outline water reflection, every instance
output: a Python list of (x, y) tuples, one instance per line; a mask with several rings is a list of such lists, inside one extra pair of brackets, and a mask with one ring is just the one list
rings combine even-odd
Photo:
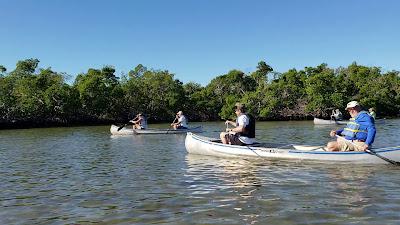
[[(387, 169), (386, 165), (379, 167), (371, 167), (360, 165), (338, 165), (313, 162), (280, 161), (271, 161), (259, 159), (248, 160), (207, 157), (189, 154), (186, 158), (187, 168), (185, 175), (186, 182), (190, 183), (190, 198), (199, 199), (213, 199), (212, 201), (208, 201), (201, 211), (192, 211), (194, 218), (202, 218), (206, 215), (212, 218), (220, 216), (238, 219), (246, 224), (265, 223), (308, 223), (312, 221), (319, 223), (331, 222), (335, 224), (345, 221), (368, 221), (373, 208), (375, 193), (371, 191), (371, 180), (375, 179), (374, 174), (381, 169)], [(215, 220), (210, 219), (208, 222), (215, 224)], [(204, 210), (204, 208), (213, 210)]]
[[(187, 154), (184, 145), (185, 135), (158, 135), (110, 136), (109, 126), (60, 128), (0, 131), (0, 209), (0, 224), (34, 223), (39, 224), (87, 224), (91, 223), (122, 224), (315, 224), (397, 224), (400, 218), (399, 168), (386, 165), (352, 165), (289, 160), (243, 159), (230, 159), (191, 155)], [(298, 142), (306, 144), (321, 143), (321, 138), (330, 128), (314, 127), (311, 121), (299, 122), (258, 122), (257, 128), (260, 139), (266, 141)], [(377, 143), (384, 145), (398, 145), (398, 138), (391, 124), (399, 124), (400, 120), (386, 122), (389, 127), (380, 127)], [(225, 126), (221, 123), (205, 123), (205, 136), (219, 136), (217, 131)]]
[(366, 193), (369, 187), (368, 182), (371, 177), (373, 172), (376, 169), (360, 166), (362, 167), (350, 167), (345, 165), (336, 169), (327, 171), (327, 179), (328, 177), (332, 186), (332, 193), (334, 193), (335, 199), (332, 203), (337, 206), (340, 206), (340, 208), (345, 209), (342, 213), (348, 213), (349, 215), (356, 214), (362, 214), (365, 208), (370, 205), (369, 198)]
[(256, 212), (249, 212), (246, 210), (252, 203), (255, 194), (263, 184), (257, 175), (258, 166), (253, 161), (225, 159), (210, 157), (205, 157), (194, 155), (187, 155), (186, 160), (187, 164), (186, 178), (186, 182), (190, 184), (188, 188), (190, 194), (189, 198), (200, 199), (213, 199), (209, 201), (206, 208), (211, 209), (206, 211), (200, 211), (196, 210), (192, 213), (194, 217), (202, 217), (202, 214), (206, 214), (210, 217), (227, 216), (227, 215), (236, 214), (247, 224), (252, 224), (257, 221), (256, 219), (260, 214)]

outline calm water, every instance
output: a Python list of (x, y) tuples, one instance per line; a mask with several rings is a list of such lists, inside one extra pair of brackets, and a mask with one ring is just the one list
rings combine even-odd
[[(300, 224), (400, 224), (400, 168), (388, 165), (351, 165), (304, 161), (253, 159), (231, 159), (192, 155), (187, 154), (184, 145), (185, 135), (164, 135), (115, 137), (110, 135), (108, 126), (59, 128), (16, 130), (0, 130), (0, 224), (90, 224), (94, 223), (113, 224)], [(298, 122), (257, 122), (257, 138), (263, 141), (288, 143), (321, 144), (329, 141), (329, 126), (314, 126), (311, 121)], [(400, 120), (387, 120), (384, 125), (379, 125), (375, 146), (389, 146), (400, 145), (398, 128)], [(218, 131), (224, 129), (224, 123), (202, 123), (206, 131), (203, 135), (218, 137)], [(149, 127), (166, 127), (162, 124)]]

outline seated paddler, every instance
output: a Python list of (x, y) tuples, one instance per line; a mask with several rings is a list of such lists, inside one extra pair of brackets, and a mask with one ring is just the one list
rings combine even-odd
[(146, 116), (142, 113), (139, 113), (135, 118), (135, 119), (129, 121), (133, 124), (133, 129), (147, 129), (147, 120)]
[(332, 120), (342, 120), (343, 115), (342, 114), (339, 109), (335, 109), (337, 110), (332, 110), (331, 119)]
[(336, 141), (329, 142), (327, 145), (327, 149), (330, 151), (364, 151), (371, 148), (372, 144), (374, 141), (376, 133), (376, 129), (374, 124), (374, 120), (368, 112), (363, 110), (359, 103), (356, 101), (352, 101), (347, 104), (345, 109), (348, 111), (351, 117), (345, 128), (337, 130), (332, 130), (329, 135), (333, 137), (337, 135), (339, 136)]
[[(255, 143), (255, 121), (254, 117), (246, 113), (245, 105), (237, 102), (235, 105), (235, 113), (237, 118), (235, 122), (227, 120), (225, 123), (227, 125), (226, 132), (220, 132), (220, 138), (223, 144), (240, 145), (249, 145)], [(228, 128), (228, 124), (234, 127), (232, 128)]]
[[(172, 128), (176, 130), (179, 129), (188, 129), (188, 119), (184, 115), (182, 111), (178, 111), (176, 115), (176, 117), (173, 123), (171, 123), (171, 127), (174, 127)], [(176, 119), (177, 121), (175, 124)]]

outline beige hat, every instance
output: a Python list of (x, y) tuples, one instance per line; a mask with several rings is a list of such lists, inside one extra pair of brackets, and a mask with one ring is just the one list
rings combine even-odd
[(353, 108), (360, 105), (357, 101), (352, 101), (348, 103), (345, 109), (347, 110), (349, 108)]
[(178, 115), (182, 115), (184, 113), (182, 111), (178, 111), (177, 114)]
[(239, 102), (236, 102), (235, 107), (239, 109), (241, 109), (246, 108), (243, 106), (245, 105)]

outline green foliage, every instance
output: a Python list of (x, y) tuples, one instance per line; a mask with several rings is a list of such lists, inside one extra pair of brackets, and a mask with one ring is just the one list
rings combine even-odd
[(251, 77), (257, 82), (258, 86), (263, 85), (267, 82), (267, 75), (274, 70), (273, 69), (273, 68), (265, 63), (264, 61), (261, 61), (258, 63), (257, 70), (251, 74)]
[(0, 120), (8, 121), (12, 120), (15, 115), (17, 115), (17, 113), (16, 113), (18, 105), (16, 101), (16, 96), (14, 95), (14, 91), (15, 81), (12, 77), (8, 76), (4, 77), (0, 77)]
[(129, 71), (128, 76), (131, 78), (140, 77), (144, 75), (144, 73), (148, 71), (146, 67), (145, 68), (142, 64), (138, 64), (135, 68), (134, 70)]
[(141, 63), (121, 79), (115, 76), (115, 69), (111, 66), (106, 66), (100, 69), (90, 69), (85, 73), (77, 75), (73, 85), (65, 83), (65, 74), (54, 72), (51, 68), (38, 69), (39, 59), (27, 59), (18, 62), (15, 70), (7, 73), (5, 66), (0, 66), (0, 124), (21, 121), (40, 123), (55, 121), (64, 123), (84, 121), (106, 121), (113, 120), (126, 121), (139, 112), (145, 113), (151, 121), (172, 121), (177, 111), (181, 110), (192, 120), (205, 120), (234, 119), (234, 103), (240, 102), (245, 104), (249, 112), (259, 120), (275, 120), (308, 118), (314, 116), (327, 117), (334, 108), (343, 109), (348, 101), (357, 100), (366, 108), (375, 107), (379, 116), (398, 116), (400, 111), (400, 78), (398, 70), (382, 73), (379, 67), (367, 67), (353, 63), (348, 66), (333, 69), (324, 64), (299, 70), (292, 69), (283, 73), (277, 73), (263, 61), (259, 62), (256, 70), (248, 75), (235, 69), (215, 78), (206, 86), (191, 82), (184, 84), (167, 71), (147, 69)]
[[(185, 97), (186, 91), (182, 83), (178, 80), (174, 79), (174, 75), (169, 73), (168, 71), (162, 71), (148, 70), (143, 66), (140, 63), (133, 72), (130, 72), (130, 78), (122, 87), (125, 93), (124, 103), (127, 110), (124, 114), (132, 116), (134, 114), (141, 112), (145, 113), (153, 120), (166, 120), (168, 121), (174, 118), (175, 113), (180, 110), (190, 109)], [(199, 87), (193, 86), (193, 88), (189, 94), (193, 94)], [(187, 86), (189, 89), (190, 85)]]
[(328, 68), (326, 64), (322, 64), (315, 68), (307, 67), (305, 71), (308, 77), (306, 81), (306, 92), (308, 96), (308, 103), (307, 110), (316, 112), (316, 115), (320, 115), (324, 113), (324, 109), (328, 108), (332, 105), (332, 101), (331, 96), (334, 92), (335, 89), (334, 84), (335, 76), (333, 70)]
[(140, 87), (146, 103), (144, 106), (145, 111), (164, 119), (169, 117), (170, 118), (174, 116), (176, 111), (181, 107), (181, 100), (183, 100), (184, 92), (181, 81), (173, 79), (173, 74), (171, 74), (167, 71), (147, 71), (140, 79), (141, 83)]
[[(359, 96), (361, 96), (359, 100), (362, 105), (368, 108), (373, 107), (379, 110), (381, 115), (392, 115), (398, 113), (400, 109), (399, 88), (400, 81), (399, 72), (389, 72), (384, 76), (380, 76), (372, 80), (368, 80), (366, 84), (360, 88)], [(380, 110), (384, 108), (384, 111)]]
[(236, 115), (235, 114), (234, 107), (236, 102), (238, 102), (238, 100), (237, 96), (233, 95), (229, 95), (225, 97), (225, 103), (221, 109), (219, 116), (224, 120), (232, 120), (234, 119)]
[(197, 120), (201, 120), (201, 119), (206, 117), (207, 113), (205, 109), (204, 108), (205, 103), (204, 99), (202, 95), (204, 89), (200, 84), (192, 82), (190, 82), (183, 85), (184, 93), (184, 99), (182, 103), (185, 114), (189, 116), (192, 119)]
[[(240, 100), (248, 92), (254, 91), (257, 85), (256, 80), (252, 77), (247, 75), (240, 71), (236, 70), (228, 71), (228, 74), (222, 75), (215, 78), (206, 87), (204, 96), (208, 101), (205, 106), (208, 110), (209, 114), (214, 115), (218, 115), (223, 118), (229, 118), (232, 112), (232, 99), (236, 99), (236, 102)], [(226, 105), (227, 102), (230, 105)]]
[(32, 75), (35, 71), (40, 61), (37, 59), (25, 59), (27, 60), (18, 61), (16, 65), (16, 69), (11, 73), (12, 75), (21, 76)]
[(80, 93), (80, 101), (81, 99), (83, 113), (89, 116), (94, 117), (105, 119), (109, 118), (113, 111), (114, 101), (121, 97), (121, 92), (113, 90), (120, 87), (117, 79), (115, 75), (115, 69), (110, 66), (104, 66), (101, 70), (95, 69), (89, 69), (87, 73), (78, 75), (74, 85)]

